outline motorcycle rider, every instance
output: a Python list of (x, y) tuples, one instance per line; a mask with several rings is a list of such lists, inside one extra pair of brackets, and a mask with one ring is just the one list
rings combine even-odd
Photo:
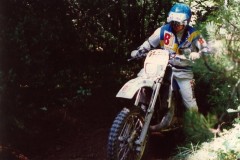
[[(164, 25), (155, 30), (155, 32), (136, 50), (132, 51), (131, 56), (134, 57), (139, 56), (144, 53), (144, 54), (150, 50), (158, 47), (168, 50), (170, 55), (170, 64), (174, 67), (172, 68), (173, 74), (173, 78), (177, 83), (178, 87), (179, 87), (183, 102), (186, 108), (190, 111), (198, 112), (198, 108), (194, 94), (193, 88), (194, 84), (193, 74), (191, 64), (191, 60), (195, 60), (208, 53), (208, 49), (207, 44), (200, 32), (195, 29), (189, 25), (191, 18), (191, 10), (189, 6), (185, 4), (181, 3), (176, 3), (171, 9), (168, 15), (167, 20), (167, 24)], [(158, 130), (166, 124), (159, 124), (154, 126), (150, 126), (150, 130)]]

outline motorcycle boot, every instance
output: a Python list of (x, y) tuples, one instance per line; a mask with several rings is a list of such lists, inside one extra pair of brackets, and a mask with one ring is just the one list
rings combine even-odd
[(173, 113), (170, 109), (167, 114), (164, 116), (159, 124), (153, 125), (149, 127), (149, 130), (153, 132), (161, 131), (161, 130), (166, 128), (169, 127), (172, 121), (173, 117)]

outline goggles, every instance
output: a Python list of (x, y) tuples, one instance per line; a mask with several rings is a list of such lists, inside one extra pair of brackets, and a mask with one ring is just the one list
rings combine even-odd
[(178, 26), (185, 25), (185, 23), (183, 22), (172, 21), (169, 23), (173, 26)]

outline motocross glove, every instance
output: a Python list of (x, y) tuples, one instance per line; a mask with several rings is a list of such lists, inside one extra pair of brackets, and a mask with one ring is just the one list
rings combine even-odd
[(141, 57), (146, 55), (147, 51), (148, 50), (142, 49), (144, 50), (133, 50), (131, 53), (131, 57), (135, 58), (136, 57)]
[(201, 57), (201, 53), (197, 52), (191, 52), (189, 56), (190, 61), (191, 60), (195, 60), (200, 58)]

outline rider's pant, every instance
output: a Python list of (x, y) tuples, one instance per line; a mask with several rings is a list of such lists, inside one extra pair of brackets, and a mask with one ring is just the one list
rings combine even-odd
[[(178, 71), (173, 71), (173, 75), (172, 77), (174, 81), (175, 79), (179, 88), (179, 90), (181, 94), (183, 102), (186, 108), (190, 110), (198, 111), (198, 107), (196, 101), (196, 99), (194, 93), (194, 83), (193, 74), (192, 72)], [(173, 88), (175, 88), (174, 85)]]
[[(194, 93), (194, 85), (193, 72), (190, 70), (184, 70), (174, 69), (173, 67), (172, 84), (173, 90), (176, 90), (174, 89), (178, 88), (181, 94), (184, 105), (187, 109), (195, 111), (198, 111), (198, 107), (196, 101), (196, 99)], [(146, 100), (146, 99), (141, 97), (141, 101), (142, 103), (146, 103), (150, 100)], [(144, 70), (142, 69), (138, 74), (138, 76), (142, 76), (144, 74)], [(173, 82), (174, 79), (177, 83), (177, 85), (176, 87), (174, 83)], [(143, 90), (144, 92), (146, 91), (144, 90)], [(144, 95), (146, 95), (145, 93)]]

